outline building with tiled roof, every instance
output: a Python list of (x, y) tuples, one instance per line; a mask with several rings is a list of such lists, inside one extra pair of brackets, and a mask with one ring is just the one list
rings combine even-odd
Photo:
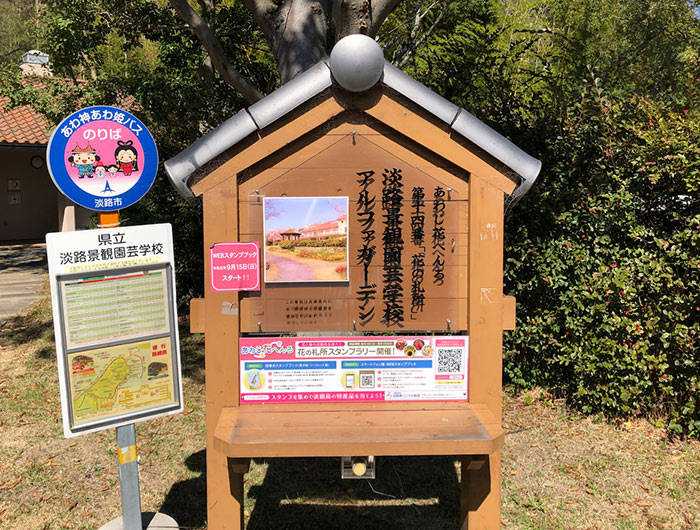
[(280, 233), (282, 240), (298, 240), (300, 237), (300, 232), (299, 232), (292, 228)]
[[(30, 105), (12, 107), (9, 98), (0, 95), (0, 166), (3, 170), (0, 176), (0, 241), (20, 241), (43, 240), (46, 233), (74, 229), (76, 225), (75, 217), (77, 208), (57, 190), (51, 179), (46, 166), (46, 151), (52, 130), (52, 124)], [(87, 218), (87, 212), (81, 212), (79, 225), (84, 225)], [(37, 78), (28, 78), (30, 83)]]
[(9, 98), (0, 96), (0, 145), (21, 146), (41, 146), (46, 147), (51, 133), (51, 126), (44, 116), (39, 113), (30, 106), (26, 105), (10, 108), (9, 102)]

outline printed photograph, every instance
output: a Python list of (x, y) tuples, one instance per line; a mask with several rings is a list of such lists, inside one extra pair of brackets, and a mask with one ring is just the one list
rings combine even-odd
[(264, 254), (265, 270), (265, 282), (269, 283), (280, 282), (330, 282), (349, 281), (348, 262), (348, 197), (266, 197), (263, 204), (264, 216), (265, 250)]

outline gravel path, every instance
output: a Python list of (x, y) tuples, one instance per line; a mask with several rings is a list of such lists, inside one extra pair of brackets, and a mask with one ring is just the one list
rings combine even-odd
[(289, 258), (281, 256), (273, 252), (268, 251), (266, 255), (267, 262), (276, 265), (279, 270), (277, 281), (290, 281), (290, 282), (315, 280), (314, 272), (315, 266), (311, 264), (300, 263)]
[(8, 244), (0, 245), (0, 320), (19, 313), (38, 299), (40, 291), (47, 276), (46, 249), (43, 243), (33, 244)]

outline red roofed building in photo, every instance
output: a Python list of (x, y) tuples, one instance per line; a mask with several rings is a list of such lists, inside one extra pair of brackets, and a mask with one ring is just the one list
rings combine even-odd
[(342, 215), (335, 220), (322, 223), (315, 223), (307, 226), (299, 231), (301, 234), (301, 239), (316, 239), (336, 236), (347, 235), (347, 215)]
[(290, 228), (280, 234), (282, 240), (298, 240), (300, 237), (300, 232)]

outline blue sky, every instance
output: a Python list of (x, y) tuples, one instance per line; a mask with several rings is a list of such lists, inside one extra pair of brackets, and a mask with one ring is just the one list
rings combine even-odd
[(265, 231), (291, 228), (300, 229), (312, 223), (319, 223), (337, 219), (340, 215), (347, 215), (347, 197), (305, 197), (303, 198), (264, 198)]

